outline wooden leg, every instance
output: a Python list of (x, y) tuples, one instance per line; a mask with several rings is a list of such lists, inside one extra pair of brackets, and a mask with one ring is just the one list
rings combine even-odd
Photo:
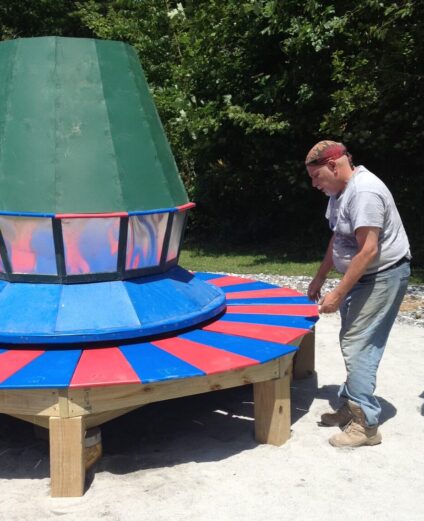
[(278, 379), (254, 384), (254, 403), (255, 425), (255, 437), (258, 442), (262, 443), (266, 443), (279, 446), (286, 442), (290, 437), (291, 414), (290, 411), (290, 368), (280, 379)]
[(301, 379), (310, 377), (314, 375), (315, 371), (315, 331), (313, 328), (311, 332), (304, 336), (299, 346), (299, 350), (296, 354), (294, 358), (294, 369), (293, 371), (295, 379)]
[(85, 432), (84, 419), (80, 417), (67, 418), (51, 417), (49, 422), (50, 436), (50, 458), (51, 480), (51, 495), (54, 497), (78, 497), (83, 495), (84, 491), (85, 474), (84, 455), (84, 440)]

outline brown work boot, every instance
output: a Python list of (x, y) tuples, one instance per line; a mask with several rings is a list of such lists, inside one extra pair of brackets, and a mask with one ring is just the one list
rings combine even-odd
[(363, 446), (369, 446), (381, 443), (382, 437), (378, 430), (377, 426), (373, 427), (366, 427), (365, 418), (363, 411), (358, 405), (351, 401), (348, 401), (347, 405), (352, 415), (352, 419), (346, 426), (342, 432), (334, 435), (328, 440), (330, 444), (335, 447), (349, 447), (353, 448)]
[(353, 417), (352, 413), (348, 406), (347, 402), (344, 402), (342, 406), (336, 411), (332, 413), (324, 413), (321, 417), (321, 424), (325, 426), (336, 426), (343, 427), (351, 421)]

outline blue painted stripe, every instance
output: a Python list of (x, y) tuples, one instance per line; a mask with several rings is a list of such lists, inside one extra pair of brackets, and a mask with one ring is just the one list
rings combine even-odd
[(248, 283), (240, 283), (228, 286), (225, 286), (221, 288), (225, 293), (237, 292), (242, 291), (250, 291), (255, 290), (268, 289), (277, 288), (278, 286), (258, 281)]
[(7, 351), (6, 349), (0, 349), (0, 354)]
[(28, 212), (22, 212), (4, 211), (0, 211), (0, 215), (9, 216), (27, 217), (46, 218), (54, 218), (56, 214), (48, 213)]
[(221, 321), (233, 322), (237, 322), (259, 324), (281, 326), (305, 329), (309, 329), (313, 327), (318, 318), (319, 317), (303, 317), (299, 316), (277, 315), (253, 314), (235, 314), (229, 313), (220, 318)]
[(213, 273), (203, 272), (197, 272), (195, 273), (194, 274), (195, 278), (200, 279), (198, 280), (206, 281), (221, 278), (226, 277), (226, 275)]
[(316, 304), (310, 300), (306, 297), (264, 297), (262, 298), (245, 298), (227, 299), (227, 305), (243, 305), (266, 304)]
[(11, 389), (16, 388), (59, 388), (68, 387), (81, 354), (81, 350), (55, 350), (46, 352), (27, 365), (0, 384), (0, 388), (7, 388)]
[(176, 208), (165, 208), (163, 209), (152, 210), (140, 211), (132, 211), (128, 212), (129, 217), (130, 216), (145, 215), (157, 214), (164, 213), (174, 213), (178, 211), (178, 209)]
[(60, 296), (62, 289), (62, 285), (52, 284), (8, 283), (1, 293), (0, 332), (0, 341), (6, 343), (16, 335), (25, 342), (29, 341), (27, 337), (31, 337), (31, 340), (38, 335), (53, 335), (55, 331), (56, 322)]
[(149, 343), (143, 343), (125, 346), (120, 346), (121, 351), (139, 377), (142, 383), (149, 383), (161, 381), (205, 375), (204, 372), (188, 363), (164, 351)]
[(264, 363), (268, 361), (298, 350), (298, 348), (294, 346), (270, 342), (237, 336), (200, 330), (196, 330), (181, 335), (178, 337), (189, 340), (237, 354), (259, 361), (260, 363)]
[(133, 304), (122, 281), (108, 282), (89, 284), (64, 285), (62, 291), (54, 334), (59, 335), (74, 335), (77, 340), (78, 334), (85, 335), (93, 335), (93, 339), (102, 332), (123, 332), (127, 330), (140, 328), (140, 322), (133, 308)]

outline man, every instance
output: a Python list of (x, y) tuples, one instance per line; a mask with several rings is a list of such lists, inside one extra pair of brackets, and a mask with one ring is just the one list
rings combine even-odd
[[(323, 261), (308, 288), (308, 298), (319, 301), (319, 313), (331, 313), (340, 309), (341, 318), (340, 345), (347, 372), (346, 382), (341, 385), (339, 395), (343, 403), (336, 412), (323, 414), (321, 420), (322, 425), (344, 427), (343, 432), (333, 435), (328, 442), (337, 447), (355, 447), (382, 443), (378, 425), (381, 408), (374, 394), (376, 383), (376, 373), (392, 326), (405, 293), (410, 273), (410, 251), (408, 239), (391, 193), (382, 181), (363, 166), (354, 167), (351, 156), (343, 144), (332, 141), (320, 141), (309, 151), (305, 163), (313, 186), (330, 197), (326, 214), (333, 234)], [(343, 275), (336, 288), (321, 298), (321, 288), (332, 266)]]

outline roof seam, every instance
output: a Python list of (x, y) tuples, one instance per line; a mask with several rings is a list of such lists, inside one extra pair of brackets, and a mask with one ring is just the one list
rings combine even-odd
[[(111, 122), (108, 103), (106, 101), (106, 95), (104, 89), (104, 84), (101, 80), (101, 88), (105, 102), (107, 120), (109, 128), (110, 134), (110, 140), (112, 147), (114, 156), (114, 160), (116, 167), (116, 171), (118, 174), (118, 182), (116, 183), (120, 198), (120, 205), (122, 210), (124, 210), (126, 205), (124, 196), (123, 191), (123, 178), (122, 178), (120, 165), (116, 151)], [(103, 77), (102, 66), (101, 68), (99, 57), (97, 44), (98, 40), (93, 41), (96, 53), (97, 58), (97, 62), (100, 79), (104, 78)]]
[[(9, 71), (9, 77), (5, 80), (6, 84), (6, 98), (4, 118), (4, 123), (2, 127), (0, 124), (0, 164), (1, 162), (2, 155), (1, 153), (2, 145), (3, 145), (7, 116), (9, 112), (10, 104), (10, 94), (12, 87), (13, 83), (13, 79), (15, 71), (16, 61), (16, 57), (20, 43), (19, 38), (13, 47), (14, 51), (13, 57), (11, 60), (11, 65)], [(0, 177), (3, 170), (0, 167)], [(1, 199), (4, 193), (0, 193)], [(3, 176), (3, 180), (5, 180), (5, 173)], [(4, 203), (0, 206), (4, 207)]]

